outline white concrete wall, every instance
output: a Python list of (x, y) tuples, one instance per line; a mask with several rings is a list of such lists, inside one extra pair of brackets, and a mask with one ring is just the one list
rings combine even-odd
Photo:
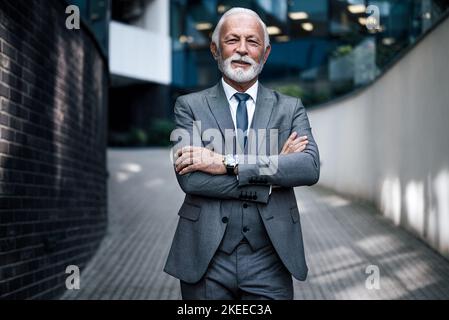
[(165, 36), (169, 36), (170, 26), (170, 0), (146, 0), (145, 14), (136, 22), (135, 21), (135, 25), (149, 31)]
[(320, 184), (357, 198), (373, 201), (382, 213), (397, 224), (412, 231), (449, 258), (449, 19), (445, 20), (403, 58), (376, 82), (356, 95), (335, 103), (326, 105), (308, 112), (314, 136), (318, 144), (322, 162)]
[(167, 85), (171, 84), (172, 76), (171, 66), (172, 62), (171, 53), (171, 41), (168, 33), (160, 33), (151, 31), (138, 27), (112, 21), (110, 24), (110, 40), (109, 44), (110, 60), (110, 70), (113, 75), (118, 75), (140, 80), (148, 81)]

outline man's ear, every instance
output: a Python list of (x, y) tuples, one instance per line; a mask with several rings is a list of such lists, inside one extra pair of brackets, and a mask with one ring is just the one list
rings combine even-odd
[(215, 60), (218, 60), (218, 53), (219, 55), (217, 45), (213, 42), (211, 42), (210, 47), (211, 52)]
[(266, 49), (264, 55), (264, 63), (266, 62), (270, 54), (271, 50), (271, 45), (269, 45)]

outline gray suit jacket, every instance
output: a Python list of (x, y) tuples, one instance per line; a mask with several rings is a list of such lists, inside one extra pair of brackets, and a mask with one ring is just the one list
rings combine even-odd
[[(219, 175), (215, 176), (201, 172), (195, 172), (181, 176), (176, 174), (179, 184), (186, 195), (179, 212), (180, 217), (164, 271), (186, 282), (193, 283), (199, 281), (205, 272), (224, 235), (228, 213), (222, 211), (222, 204), (226, 201), (242, 200), (256, 203), (269, 237), (281, 260), (292, 275), (299, 280), (306, 280), (308, 269), (305, 258), (299, 213), (293, 187), (314, 185), (319, 180), (320, 168), (319, 151), (312, 134), (306, 111), (299, 99), (283, 95), (259, 84), (256, 106), (251, 129), (278, 129), (278, 136), (274, 138), (268, 134), (261, 137), (278, 143), (276, 147), (266, 148), (265, 160), (254, 163), (239, 163), (239, 176)], [(226, 129), (234, 129), (229, 106), (220, 80), (217, 85), (203, 91), (179, 97), (174, 108), (176, 127), (185, 133), (177, 137), (180, 141), (177, 147), (193, 143), (187, 135), (202, 134), (209, 129), (215, 129), (222, 134), (218, 137), (211, 138), (201, 144), (223, 154), (222, 146)], [(278, 156), (284, 143), (294, 130), (300, 135), (307, 135), (309, 143), (303, 152)], [(261, 173), (261, 167), (267, 165), (267, 161), (277, 161), (277, 169), (269, 174)], [(270, 194), (270, 185), (276, 186)]]

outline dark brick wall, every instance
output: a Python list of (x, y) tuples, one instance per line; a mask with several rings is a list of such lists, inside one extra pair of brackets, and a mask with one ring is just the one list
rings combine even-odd
[(93, 39), (83, 26), (80, 30), (66, 30), (65, 25), (65, 2), (57, 0), (0, 0), (0, 237), (0, 298), (6, 299), (41, 298), (55, 298), (65, 290), (66, 266), (73, 264), (79, 266), (82, 272), (85, 265), (95, 252), (107, 228), (107, 193), (106, 148), (108, 75), (107, 64), (100, 54)]

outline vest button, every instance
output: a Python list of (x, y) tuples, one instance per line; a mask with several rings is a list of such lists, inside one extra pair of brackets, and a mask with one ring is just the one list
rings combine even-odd
[(244, 203), (243, 205), (243, 209), (244, 207), (246, 209), (248, 206), (248, 204)]
[(229, 221), (228, 217), (223, 217), (222, 220), (223, 223), (228, 223), (228, 219)]
[(250, 229), (246, 226), (244, 227), (243, 228), (243, 232), (245, 233), (249, 231)]

